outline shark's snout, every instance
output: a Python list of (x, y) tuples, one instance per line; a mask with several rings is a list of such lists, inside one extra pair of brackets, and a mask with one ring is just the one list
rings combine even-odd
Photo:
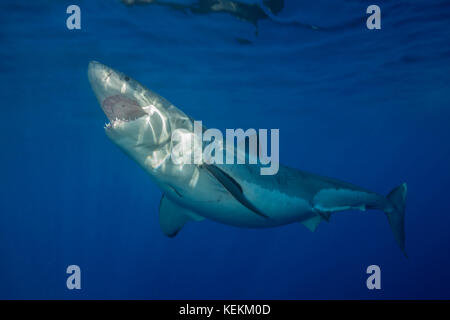
[(93, 90), (105, 114), (110, 121), (118, 120), (134, 120), (143, 116), (147, 114), (135, 99), (133, 99), (134, 89), (130, 82), (132, 81), (129, 77), (106, 66), (96, 61), (89, 62), (88, 73), (88, 77)]

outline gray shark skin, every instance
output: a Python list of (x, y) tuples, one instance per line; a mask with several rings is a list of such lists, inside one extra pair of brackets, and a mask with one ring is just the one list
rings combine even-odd
[(386, 197), (349, 183), (317, 175), (280, 165), (278, 173), (274, 175), (260, 175), (259, 165), (247, 164), (176, 164), (170, 157), (175, 145), (171, 135), (175, 130), (187, 134), (193, 133), (193, 120), (164, 98), (149, 90), (131, 78), (98, 62), (90, 62), (88, 69), (88, 78), (99, 103), (110, 122), (105, 128), (106, 135), (147, 172), (163, 193), (159, 209), (159, 220), (162, 231), (168, 236), (174, 237), (188, 221), (200, 221), (206, 219), (233, 226), (255, 228), (271, 227), (300, 222), (313, 232), (322, 220), (328, 221), (333, 213), (348, 210), (379, 210), (385, 212), (396, 241), (405, 254), (404, 214), (407, 189), (405, 183), (392, 190)]

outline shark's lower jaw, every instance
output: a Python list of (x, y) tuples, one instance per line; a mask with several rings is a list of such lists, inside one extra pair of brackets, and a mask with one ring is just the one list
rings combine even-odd
[(128, 151), (137, 147), (142, 148), (142, 147), (154, 149), (170, 140), (171, 135), (169, 131), (162, 131), (161, 128), (157, 127), (152, 123), (151, 117), (152, 116), (146, 113), (145, 116), (142, 116), (136, 119), (114, 119), (105, 125), (105, 132), (110, 139), (120, 146)]
[(140, 120), (143, 117), (138, 117), (140, 118), (130, 119), (119, 119), (121, 118), (110, 119), (110, 122), (105, 123), (105, 127), (104, 125), (105, 130), (112, 130), (116, 128), (123, 128), (127, 126), (128, 125), (134, 125), (135, 121), (137, 124), (139, 119)]
[(109, 130), (113, 130), (115, 129), (121, 131), (129, 131), (131, 127), (132, 128), (136, 127), (137, 126), (142, 126), (142, 124), (138, 121), (141, 117), (134, 119), (128, 119), (116, 117), (117, 118), (110, 118), (108, 117), (109, 122), (106, 122), (104, 128)]

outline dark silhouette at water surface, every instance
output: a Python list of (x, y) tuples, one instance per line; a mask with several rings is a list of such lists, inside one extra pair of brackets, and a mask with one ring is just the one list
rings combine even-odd
[(252, 24), (257, 28), (258, 26), (258, 21), (264, 19), (269, 19), (277, 23), (292, 25), (314, 29), (319, 29), (318, 27), (311, 25), (302, 23), (298, 21), (279, 18), (276, 16), (284, 7), (284, 0), (263, 0), (262, 3), (247, 3), (239, 1), (229, 0), (199, 0), (196, 2), (189, 4), (156, 0), (122, 0), (122, 2), (128, 6), (137, 5), (156, 5), (168, 7), (172, 9), (195, 14), (224, 13), (229, 14), (241, 20), (246, 21)]

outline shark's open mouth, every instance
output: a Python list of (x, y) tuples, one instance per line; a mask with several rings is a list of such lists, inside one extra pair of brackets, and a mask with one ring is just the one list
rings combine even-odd
[(126, 121), (130, 121), (135, 120), (148, 114), (139, 106), (137, 101), (133, 100), (122, 95), (114, 95), (108, 97), (104, 99), (101, 106), (108, 119), (112, 122), (118, 120)]

